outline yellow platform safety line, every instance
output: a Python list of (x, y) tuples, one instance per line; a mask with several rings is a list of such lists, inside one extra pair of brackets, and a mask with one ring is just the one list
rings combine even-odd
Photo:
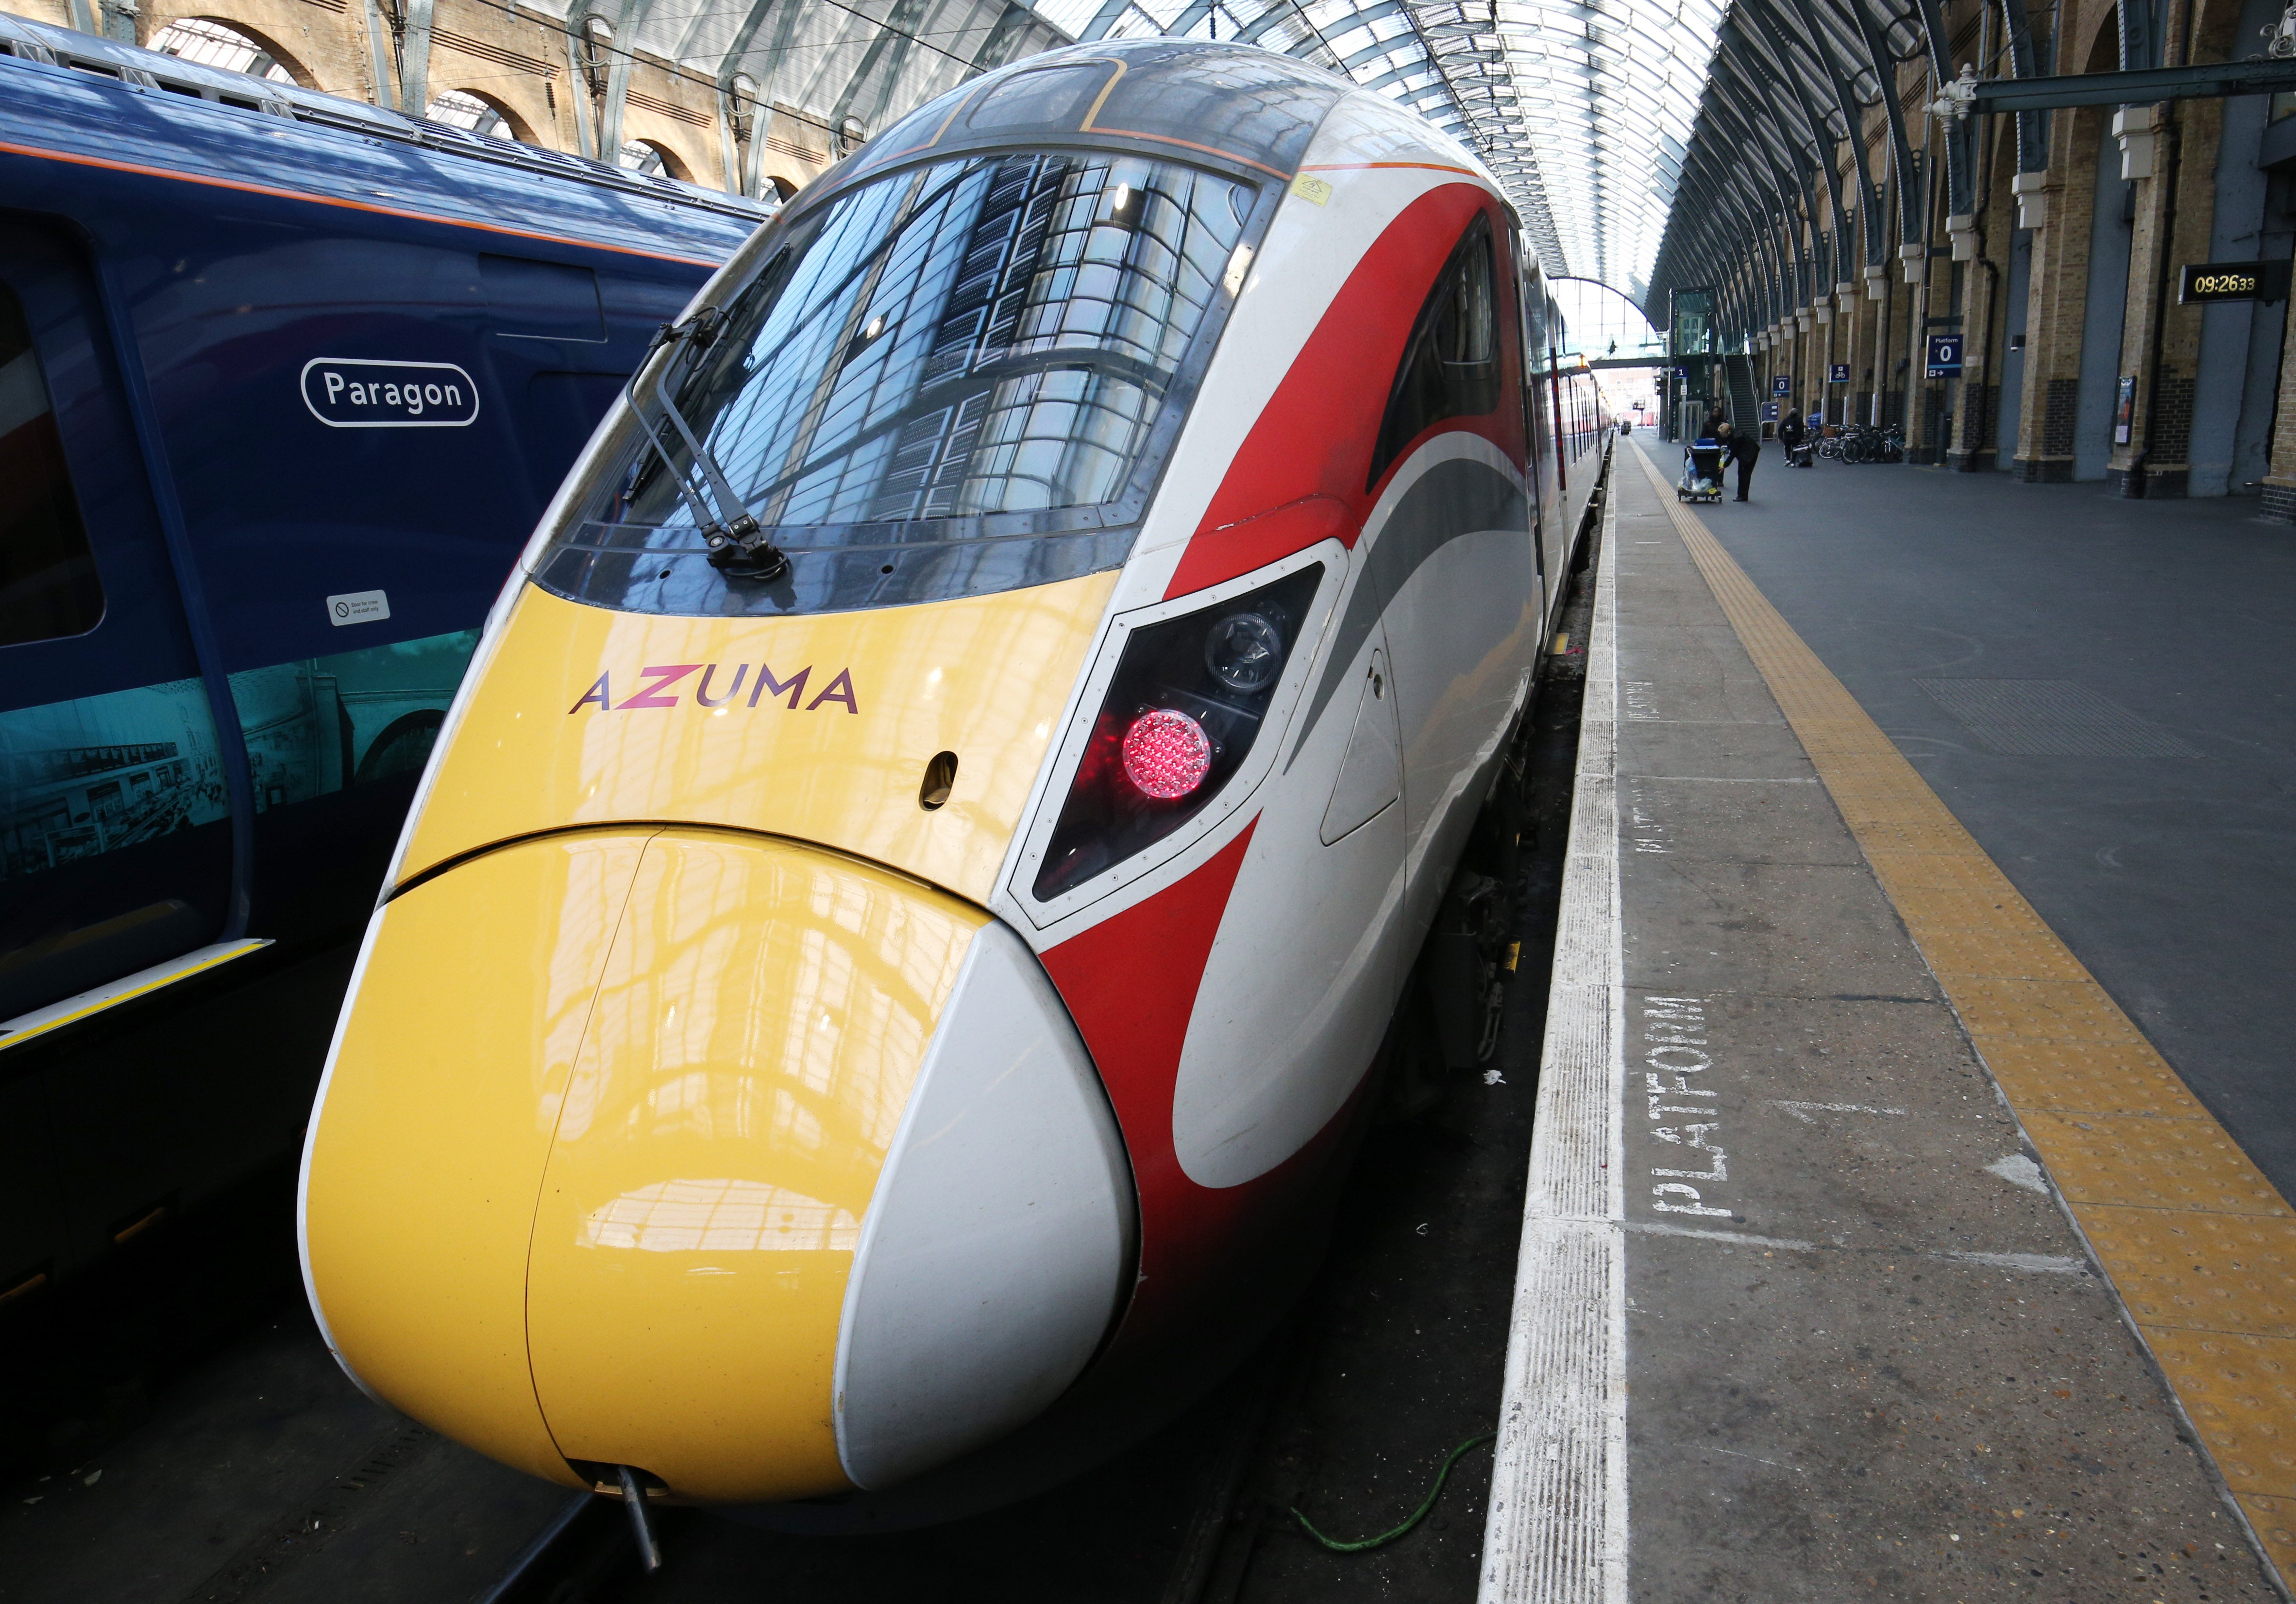
[(1635, 446), (1636, 455), (1698, 568), (1803, 746), (1882, 887), (2062, 1192), (2095, 1255), (2284, 1582), (2296, 1581), (2296, 1213), (2036, 912), (1887, 737)]

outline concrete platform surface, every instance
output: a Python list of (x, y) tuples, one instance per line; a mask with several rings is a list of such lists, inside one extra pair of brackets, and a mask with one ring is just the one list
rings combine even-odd
[[(2016, 918), (2020, 976), (2055, 941), (1941, 806), (1704, 531), (1760, 506), (1679, 512), (1630, 446), (1612, 472), (1566, 888), (1482, 1597), (1676, 1600), (2271, 1600), (2284, 1596), (2242, 1513), (1971, 1035), (1984, 1026), (1967, 977), (1939, 958), (1953, 942), (2007, 941), (1988, 921)], [(2047, 983), (2111, 1006), (2070, 957)]]
[(1765, 450), (1750, 503), (1708, 508), (1702, 521), (2284, 1196), (2296, 1196), (2296, 1088), (2284, 1017), (2296, 928), (2296, 530), (2259, 521), (2256, 500), (2125, 501), (2094, 485), (2038, 486), (1897, 465), (1785, 470)]

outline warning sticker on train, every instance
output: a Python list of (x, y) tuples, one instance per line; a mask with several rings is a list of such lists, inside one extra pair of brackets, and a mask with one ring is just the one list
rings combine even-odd
[(331, 428), (462, 428), (474, 422), (480, 409), (477, 389), (467, 372), (454, 364), (317, 357), (305, 364), (301, 375), (302, 400), (316, 419)]

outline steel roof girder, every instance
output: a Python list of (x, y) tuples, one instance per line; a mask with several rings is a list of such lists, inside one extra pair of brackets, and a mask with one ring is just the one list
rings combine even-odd
[[(1771, 194), (1766, 198), (1758, 196), (1749, 221), (1750, 233), (1767, 245), (1776, 246), (1782, 243), (1775, 236), (1776, 217), (1787, 210), (1791, 192), (1771, 160), (1767, 175)], [(1729, 104), (1730, 94), (1719, 74), (1711, 81), (1718, 94), (1711, 108), (1745, 127), (1745, 119), (1735, 106)]]
[[(1837, 108), (1848, 130), (1847, 142), (1851, 147), (1859, 190), (1857, 219), (1866, 231), (1866, 258), (1868, 265), (1881, 265), (1886, 260), (1882, 241), (1871, 225), (1880, 190), (1872, 178), (1863, 128), (1863, 109), (1833, 53), (1827, 52), (1824, 57), (1833, 88)], [(1814, 37), (1819, 28), (1815, 7), (1819, 0), (1774, 0), (1777, 4), (1792, 4)], [(1846, 250), (1847, 233), (1841, 262), (1844, 270), (1854, 254)], [(1829, 151), (1828, 164), (1831, 169), (1834, 158)]]
[[(1942, 119), (1941, 137), (1947, 165), (1948, 216), (1967, 216), (1974, 210), (1970, 145), (1971, 125), (1965, 117)], [(1939, 0), (1914, 0), (1922, 18), (1924, 49), (1932, 76), (1932, 88), (1939, 92), (1956, 78), (1955, 71), (1946, 53), (1948, 42)], [(2120, 0), (2125, 8), (2133, 0)]]
[[(1793, 80), (1794, 94), (1818, 152), (1817, 165), (1824, 178), (1830, 226), (1834, 235), (1833, 256), (1846, 264), (1851, 257), (1848, 220), (1841, 204), (1839, 174), (1833, 157), (1836, 144), (1828, 124), (1799, 73)], [(1778, 29), (1778, 18), (1771, 0), (1748, 0), (1745, 9), (1751, 23), (1770, 39), (1775, 53), (1784, 55), (1789, 52), (1785, 37)]]
[(1867, 8), (1858, 0), (1844, 0), (1858, 22), (1882, 93), (1882, 102), (1890, 138), (1898, 207), (1901, 246), (1926, 245), (1922, 188), (1912, 155), (1896, 84), (1896, 63)]
[(652, 10), (654, 0), (624, 0), (611, 37), (612, 60), (609, 70), (607, 91), (603, 106), (599, 110), (598, 135), (598, 160), (615, 165), (622, 143), (622, 126), (631, 72), (636, 61), (637, 35)]
[[(2047, 68), (2034, 40), (2025, 0), (2001, 0), (2008, 47), (2007, 55), (2013, 78), (2022, 80), (2040, 77)], [(2046, 171), (2048, 164), (2049, 118), (2046, 112), (2029, 110), (2017, 113), (2014, 126), (2018, 169), (2021, 173)]]

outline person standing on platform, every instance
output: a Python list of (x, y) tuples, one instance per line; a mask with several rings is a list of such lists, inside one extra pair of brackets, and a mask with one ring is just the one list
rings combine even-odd
[(1737, 465), (1737, 493), (1734, 500), (1743, 503), (1749, 500), (1749, 489), (1755, 462), (1759, 454), (1759, 440), (1750, 432), (1733, 431), (1727, 435), (1725, 443), (1729, 456)]

